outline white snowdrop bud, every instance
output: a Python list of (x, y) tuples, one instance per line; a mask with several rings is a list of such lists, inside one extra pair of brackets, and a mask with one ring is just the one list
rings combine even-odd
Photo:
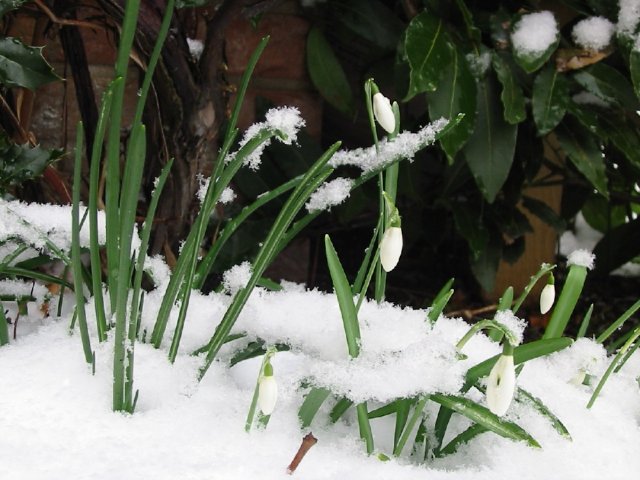
[(379, 92), (374, 94), (373, 99), (373, 112), (376, 119), (380, 126), (389, 133), (393, 133), (395, 130), (395, 116), (389, 99)]
[(506, 413), (510, 405), (514, 395), (516, 384), (516, 378), (513, 355), (508, 355), (502, 354), (499, 358), (489, 374), (486, 391), (486, 399), (488, 407), (492, 413), (501, 416)]
[(392, 271), (396, 266), (399, 260), (402, 251), (403, 243), (402, 231), (400, 227), (395, 227), (391, 226), (385, 231), (380, 246), (380, 259), (382, 266), (386, 272)]
[(278, 389), (276, 381), (273, 375), (273, 369), (270, 363), (266, 363), (264, 370), (264, 375), (259, 379), (258, 394), (258, 398), (257, 402), (261, 412), (265, 415), (271, 415), (275, 407), (277, 401)]
[(541, 314), (546, 314), (550, 310), (553, 305), (555, 298), (555, 288), (553, 284), (547, 284), (543, 289), (540, 296), (540, 310)]

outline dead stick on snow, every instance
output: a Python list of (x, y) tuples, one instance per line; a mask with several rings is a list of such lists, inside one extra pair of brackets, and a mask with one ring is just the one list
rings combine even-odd
[(287, 474), (292, 475), (295, 471), (302, 460), (312, 446), (316, 444), (318, 440), (314, 437), (312, 433), (308, 433), (308, 434), (304, 436), (300, 447), (295, 456), (290, 464), (287, 468)]

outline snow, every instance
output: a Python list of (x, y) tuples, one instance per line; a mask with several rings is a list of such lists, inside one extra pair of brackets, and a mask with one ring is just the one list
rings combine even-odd
[(204, 44), (199, 39), (186, 38), (190, 54), (195, 60), (199, 60), (203, 52)]
[(496, 313), (495, 317), (495, 321), (503, 325), (509, 329), (514, 336), (517, 342), (514, 347), (522, 343), (523, 339), (523, 334), (526, 326), (526, 322), (522, 319), (518, 318), (511, 310), (501, 310)]
[(618, 33), (625, 36), (632, 36), (635, 34), (638, 24), (640, 21), (640, 0), (619, 0), (619, 9), (617, 27)]
[(575, 25), (572, 31), (572, 37), (575, 43), (582, 48), (589, 50), (593, 50), (597, 51), (602, 50), (607, 47), (610, 43), (615, 30), (614, 24), (604, 17), (591, 17), (582, 20)]
[(489, 68), (491, 64), (491, 54), (489, 51), (485, 51), (479, 54), (474, 52), (468, 53), (465, 57), (468, 63), (472, 73), (474, 77), (479, 79), (484, 77)]
[(219, 198), (219, 203), (222, 204), (227, 204), (231, 203), (235, 200), (236, 196), (236, 194), (232, 188), (230, 187), (226, 187), (222, 192)]
[[(301, 116), (299, 110), (295, 107), (280, 107), (268, 110), (265, 116), (265, 121), (253, 124), (248, 128), (239, 144), (239, 150), (243, 147), (252, 139), (265, 130), (271, 130), (276, 132), (276, 138), (283, 143), (289, 145), (297, 140), (297, 133), (299, 129), (305, 126), (305, 121)], [(259, 167), (261, 162), (261, 156), (264, 150), (271, 142), (270, 139), (260, 144), (251, 154), (248, 154), (243, 163), (251, 169), (256, 171)], [(232, 160), (237, 152), (229, 155), (226, 160), (228, 164)]]
[(537, 55), (544, 52), (557, 40), (558, 34), (558, 25), (552, 12), (548, 11), (542, 11), (523, 15), (519, 21), (517, 22), (511, 35), (512, 44), (515, 50), (524, 55)]
[(595, 262), (595, 256), (591, 251), (584, 249), (580, 249), (572, 251), (568, 256), (567, 265), (575, 265), (584, 267), (590, 270), (594, 268)]
[(236, 293), (247, 285), (252, 275), (252, 266), (248, 260), (238, 265), (232, 267), (223, 273), (223, 287), (225, 291), (232, 294)]
[(306, 209), (311, 213), (322, 210), (327, 210), (333, 206), (343, 203), (349, 196), (351, 189), (353, 186), (353, 180), (341, 177), (322, 184), (310, 197), (306, 205)]
[(437, 134), (448, 124), (448, 120), (442, 118), (422, 127), (419, 131), (414, 133), (405, 131), (401, 133), (394, 139), (390, 141), (386, 138), (379, 142), (379, 149), (377, 153), (375, 146), (350, 150), (339, 150), (328, 163), (334, 167), (342, 165), (350, 165), (359, 167), (365, 174), (382, 166), (387, 165), (399, 158), (405, 158), (410, 161), (420, 149), (434, 142)]

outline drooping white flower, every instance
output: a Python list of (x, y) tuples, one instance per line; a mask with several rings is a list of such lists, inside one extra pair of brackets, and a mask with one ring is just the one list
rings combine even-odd
[(395, 131), (396, 123), (395, 117), (390, 100), (381, 93), (379, 92), (373, 95), (373, 111), (375, 118), (382, 128), (389, 133), (393, 133)]
[(385, 231), (380, 245), (380, 259), (382, 266), (386, 272), (392, 271), (396, 266), (399, 260), (402, 251), (403, 243), (402, 231), (400, 227), (391, 226)]
[(555, 289), (554, 284), (548, 283), (541, 291), (539, 303), (540, 303), (540, 310), (541, 314), (546, 314), (550, 310), (553, 305), (555, 298)]
[(278, 395), (278, 389), (276, 381), (273, 375), (273, 370), (271, 364), (267, 363), (264, 369), (264, 373), (259, 380), (258, 391), (258, 401), (257, 399), (258, 406), (263, 415), (271, 415), (275, 407)]
[(510, 405), (514, 395), (516, 384), (516, 378), (513, 355), (508, 355), (502, 354), (499, 358), (489, 374), (486, 391), (486, 399), (488, 407), (492, 413), (501, 416), (506, 413)]

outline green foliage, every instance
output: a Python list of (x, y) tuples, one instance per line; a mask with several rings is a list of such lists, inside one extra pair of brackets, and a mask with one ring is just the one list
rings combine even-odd
[(11, 37), (0, 38), (0, 83), (10, 87), (22, 87), (34, 90), (45, 84), (60, 80), (60, 78), (54, 73), (52, 68), (46, 61), (42, 55), (42, 47), (31, 47), (24, 44), (19, 40)]
[[(600, 14), (615, 24), (619, 11), (605, 2), (582, 0), (545, 5), (559, 22), (571, 17), (543, 51), (524, 53), (513, 47), (512, 34), (525, 14), (539, 12), (533, 6), (524, 14), (518, 6), (503, 2), (496, 3), (435, 0), (408, 16), (392, 2), (350, 2), (330, 0), (314, 8), (314, 17), (326, 20), (318, 25), (345, 24), (338, 13), (348, 12), (348, 34), (338, 28), (329, 39), (348, 78), (365, 79), (394, 69), (395, 98), (402, 99), (401, 114), (403, 125), (464, 113), (463, 121), (440, 140), (441, 152), (424, 155), (408, 169), (411, 182), (400, 182), (399, 198), (409, 194), (419, 210), (411, 213), (425, 224), (433, 224), (463, 240), (469, 249), (469, 266), (484, 289), (491, 288), (500, 259), (514, 261), (524, 249), (524, 228), (513, 229), (524, 210), (540, 218), (560, 233), (572, 221), (526, 195), (530, 187), (559, 184), (565, 187), (563, 203), (574, 206), (566, 214), (573, 215), (582, 208), (604, 233), (615, 228), (622, 236), (633, 233), (633, 227), (623, 227), (639, 207), (635, 187), (640, 181), (640, 119), (636, 113), (640, 106), (640, 57), (628, 37), (614, 35), (609, 46), (600, 52), (575, 49), (570, 29), (579, 20)], [(434, 253), (453, 244), (450, 237), (426, 232), (406, 241), (429, 246)], [(638, 254), (631, 241), (623, 242), (615, 260), (599, 264), (598, 270), (605, 274), (622, 261)], [(358, 44), (375, 45), (359, 63), (339, 53), (354, 50)], [(388, 96), (393, 81), (389, 76), (383, 89)], [(581, 193), (595, 190), (599, 200)], [(385, 8), (386, 15), (371, 13)], [(395, 45), (395, 56), (387, 46)]]

